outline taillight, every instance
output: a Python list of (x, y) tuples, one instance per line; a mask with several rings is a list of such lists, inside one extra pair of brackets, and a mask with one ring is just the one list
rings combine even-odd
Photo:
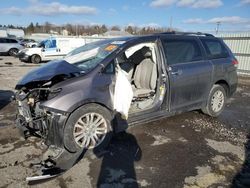
[(237, 60), (235, 58), (232, 62), (232, 64), (236, 67), (238, 67), (238, 63), (239, 64)]

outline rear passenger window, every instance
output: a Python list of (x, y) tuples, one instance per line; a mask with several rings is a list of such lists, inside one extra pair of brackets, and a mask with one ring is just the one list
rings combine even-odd
[(163, 40), (163, 44), (165, 53), (167, 58), (167, 62), (169, 66), (170, 65), (188, 62), (197, 61), (202, 60), (202, 53), (197, 41), (193, 40), (177, 39), (165, 39), (167, 40)]
[(6, 43), (6, 39), (5, 38), (1, 38), (0, 41), (0, 43)]
[(202, 42), (205, 48), (207, 55), (208, 53), (209, 58), (214, 59), (221, 58), (225, 58), (229, 56), (228, 50), (226, 48), (219, 40), (213, 39), (201, 39)]

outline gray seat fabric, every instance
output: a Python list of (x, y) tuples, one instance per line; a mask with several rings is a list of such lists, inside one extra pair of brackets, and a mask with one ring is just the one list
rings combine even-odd
[(141, 50), (144, 56), (144, 58), (137, 66), (135, 70), (133, 79), (134, 81), (135, 88), (133, 89), (134, 91), (134, 97), (137, 97), (149, 95), (153, 92), (154, 93), (155, 92), (157, 77), (157, 69), (156, 62), (155, 64), (152, 60), (152, 56), (151, 51), (148, 47), (143, 47)]
[(145, 97), (152, 93), (154, 93), (154, 90), (146, 89), (135, 89), (137, 88), (133, 89), (134, 96), (137, 97), (142, 96), (140, 97)]

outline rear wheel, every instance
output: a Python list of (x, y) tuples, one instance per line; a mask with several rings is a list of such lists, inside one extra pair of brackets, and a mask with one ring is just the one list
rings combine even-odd
[(19, 50), (15, 48), (11, 48), (8, 53), (10, 56), (14, 56), (17, 55), (17, 54)]
[(206, 106), (203, 108), (202, 109), (203, 113), (207, 114), (213, 117), (216, 117), (220, 115), (224, 109), (226, 101), (227, 98), (225, 89), (220, 85), (214, 85), (210, 91), (210, 93), (207, 102)]
[(73, 152), (76, 152), (85, 149), (92, 149), (101, 150), (105, 148), (109, 143), (112, 136), (111, 118), (111, 114), (105, 107), (95, 104), (88, 104), (81, 107), (72, 113), (67, 122), (64, 131), (64, 143), (67, 149)]
[(31, 58), (31, 62), (35, 64), (39, 64), (41, 61), (41, 57), (38, 55), (32, 55)]

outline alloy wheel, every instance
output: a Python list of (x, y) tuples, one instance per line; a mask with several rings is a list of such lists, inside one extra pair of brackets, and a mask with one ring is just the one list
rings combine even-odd
[(102, 142), (105, 138), (108, 131), (108, 127), (105, 118), (101, 115), (97, 113), (87, 113), (79, 118), (77, 122), (75, 123), (74, 127), (74, 131), (73, 133), (74, 139), (78, 146), (82, 147), (80, 148), (85, 148), (90, 149), (94, 148), (101, 144)]

